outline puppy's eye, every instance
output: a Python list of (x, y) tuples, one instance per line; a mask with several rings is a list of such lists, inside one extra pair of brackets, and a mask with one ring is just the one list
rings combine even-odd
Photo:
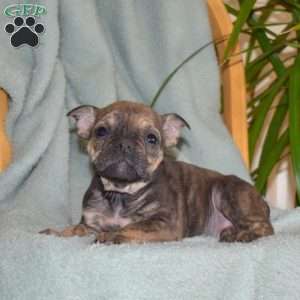
[(152, 144), (154, 145), (158, 143), (158, 141), (157, 137), (153, 134), (148, 134), (146, 138), (147, 143)]
[(95, 132), (96, 137), (102, 137), (107, 136), (109, 132), (107, 128), (103, 127), (98, 127), (95, 131)]

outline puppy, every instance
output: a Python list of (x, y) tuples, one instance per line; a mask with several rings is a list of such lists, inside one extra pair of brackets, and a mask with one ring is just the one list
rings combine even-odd
[(273, 234), (273, 229), (269, 219), (269, 207), (257, 191), (248, 183), (233, 175), (226, 176), (214, 171), (202, 168), (186, 163), (165, 158), (165, 149), (177, 145), (181, 129), (189, 126), (185, 120), (176, 114), (160, 115), (145, 105), (121, 100), (103, 108), (85, 105), (72, 110), (68, 114), (75, 122), (79, 137), (87, 140), (87, 150), (95, 170), (95, 174), (83, 200), (81, 223), (60, 231), (48, 229), (41, 232), (66, 237), (77, 235), (82, 236), (95, 233), (96, 242), (105, 243), (149, 242), (172, 241), (203, 234), (212, 235), (225, 242), (249, 242), (258, 238)]

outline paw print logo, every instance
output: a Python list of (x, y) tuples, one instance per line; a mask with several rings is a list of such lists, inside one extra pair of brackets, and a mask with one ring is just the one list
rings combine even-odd
[(32, 47), (36, 47), (39, 43), (39, 35), (43, 33), (45, 29), (43, 24), (40, 23), (36, 24), (34, 17), (30, 16), (26, 18), (25, 23), (23, 17), (17, 17), (15, 18), (13, 23), (8, 23), (5, 27), (5, 31), (10, 34), (11, 34), (11, 45), (14, 47), (18, 47), (24, 44), (26, 44)]

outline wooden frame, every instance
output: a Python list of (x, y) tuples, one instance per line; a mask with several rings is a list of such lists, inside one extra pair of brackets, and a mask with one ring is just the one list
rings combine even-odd
[(9, 164), (11, 160), (11, 146), (8, 140), (5, 129), (5, 125), (6, 117), (8, 109), (8, 96), (3, 89), (0, 89), (0, 172), (4, 170)]
[(214, 40), (219, 41), (225, 39), (225, 42), (216, 44), (218, 59), (221, 66), (220, 68), (223, 91), (224, 109), (223, 117), (226, 125), (230, 132), (235, 143), (239, 149), (245, 163), (247, 167), (249, 167), (248, 146), (248, 137), (246, 113), (246, 87), (243, 64), (241, 55), (238, 54), (240, 51), (239, 45), (235, 48), (233, 54), (236, 54), (224, 65), (222, 65), (223, 59), (223, 54), (227, 44), (226, 40), (232, 31), (232, 23), (224, 5), (222, 0), (207, 0), (209, 14)]
[[(228, 64), (224, 65), (220, 68), (222, 82), (224, 103), (224, 120), (232, 136), (234, 141), (239, 149), (246, 165), (248, 166), (248, 139), (247, 132), (246, 109), (246, 93), (243, 64), (240, 55), (236, 55), (230, 60)], [(232, 30), (232, 24), (222, 1), (220, 0), (207, 0), (210, 19), (212, 26), (213, 35), (215, 40), (220, 40), (228, 37)], [(4, 170), (11, 162), (12, 150), (5, 131), (5, 122), (8, 109), (8, 96), (3, 89), (0, 89), (0, 172)], [(222, 57), (227, 42), (216, 44), (219, 62), (222, 62)], [(235, 53), (239, 53), (239, 47), (236, 47)]]

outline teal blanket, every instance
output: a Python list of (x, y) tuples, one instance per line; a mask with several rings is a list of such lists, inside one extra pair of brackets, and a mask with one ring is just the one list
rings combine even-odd
[[(33, 48), (28, 46), (12, 47), (9, 34), (2, 29), (9, 23), (14, 24), (14, 18), (2, 15), (0, 19), (0, 84), (10, 95), (9, 113), (7, 123), (8, 133), (14, 147), (14, 160), (9, 169), (0, 175), (0, 300), (29, 299), (77, 300), (95, 299), (299, 299), (300, 214), (298, 210), (287, 212), (273, 211), (273, 220), (277, 235), (248, 244), (220, 244), (215, 239), (203, 236), (172, 243), (112, 246), (92, 245), (90, 238), (76, 238), (65, 239), (40, 235), (36, 232), (49, 227), (57, 228), (79, 222), (82, 197), (92, 176), (88, 158), (71, 131), (65, 113), (81, 103), (103, 106), (117, 99), (133, 99), (149, 103), (163, 80), (175, 66), (196, 49), (211, 40), (205, 1), (195, 0), (168, 0), (58, 1), (38, 1), (47, 8), (47, 14), (35, 19), (44, 26), (44, 32), (39, 34), (39, 47)], [(185, 143), (178, 152), (179, 159), (227, 173), (234, 173), (248, 180), (248, 175), (219, 115), (219, 87), (218, 70), (213, 47), (208, 47), (181, 70), (160, 97), (156, 106), (157, 112), (179, 112), (190, 124), (193, 130), (184, 132)], [(1, 10), (14, 2), (3, 0), (0, 4)]]

